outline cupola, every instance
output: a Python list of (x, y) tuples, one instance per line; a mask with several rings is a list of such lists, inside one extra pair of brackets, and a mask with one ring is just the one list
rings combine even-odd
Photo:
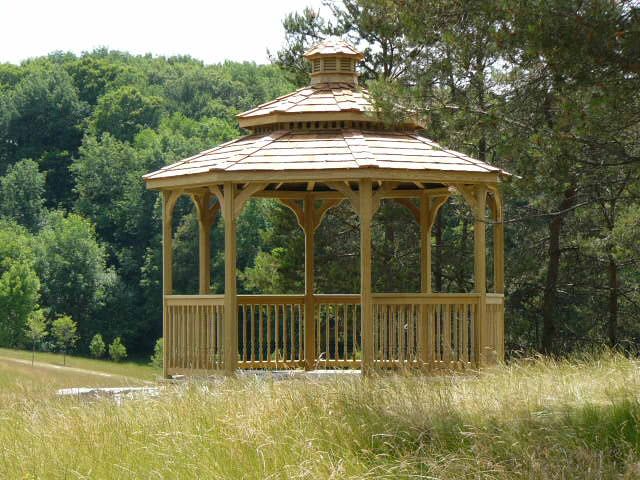
[(354, 46), (344, 40), (337, 38), (330, 38), (317, 43), (304, 53), (304, 58), (311, 63), (311, 85), (331, 83), (344, 83), (355, 87), (357, 84), (357, 79), (356, 64), (364, 58), (363, 54), (357, 50)]

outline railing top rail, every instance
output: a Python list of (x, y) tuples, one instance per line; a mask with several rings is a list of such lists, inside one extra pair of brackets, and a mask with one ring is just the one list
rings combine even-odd
[(384, 298), (449, 298), (453, 297), (474, 298), (479, 298), (480, 294), (475, 292), (467, 293), (409, 293), (402, 292), (398, 293), (373, 293), (373, 297)]
[(238, 304), (304, 304), (305, 295), (299, 294), (278, 294), (256, 295), (242, 294), (237, 296), (238, 300)]
[(217, 305), (222, 306), (224, 303), (224, 295), (165, 295), (164, 299), (167, 305), (171, 306), (184, 305), (182, 306), (191, 305)]
[(319, 304), (360, 304), (360, 294), (313, 294), (314, 303)]

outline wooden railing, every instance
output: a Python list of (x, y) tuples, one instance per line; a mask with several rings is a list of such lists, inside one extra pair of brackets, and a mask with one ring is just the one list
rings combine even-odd
[(360, 294), (344, 294), (342, 295), (314, 295), (314, 300), (316, 320), (316, 349), (317, 355), (316, 366), (320, 368), (335, 367), (359, 368), (361, 355), (360, 300)]
[(463, 368), (472, 364), (475, 360), (474, 334), (480, 295), (476, 294), (375, 294), (373, 298), (374, 304), (374, 349), (376, 362), (381, 366), (396, 367), (406, 367)]
[[(457, 369), (502, 360), (504, 353), (503, 296), (498, 294), (443, 294), (373, 294), (374, 362), (378, 368), (436, 368)], [(305, 363), (305, 295), (238, 295), (238, 367), (244, 369), (282, 369), (303, 367)], [(223, 321), (223, 295), (172, 296), (165, 296), (165, 343), (168, 373), (208, 372), (222, 369)], [(316, 355), (311, 365), (315, 368), (360, 368), (362, 347), (360, 307), (360, 295), (313, 295)], [(478, 314), (484, 304), (484, 317)]]
[(166, 352), (167, 371), (171, 373), (188, 374), (197, 371), (206, 371), (222, 369), (223, 323), (223, 295), (173, 295), (165, 297), (165, 317), (164, 348)]
[(303, 340), (304, 336), (304, 295), (238, 295), (239, 325), (239, 368), (294, 368), (300, 366), (304, 360)]

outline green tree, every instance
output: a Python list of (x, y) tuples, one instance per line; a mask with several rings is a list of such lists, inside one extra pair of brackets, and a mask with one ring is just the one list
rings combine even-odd
[(5, 221), (0, 221), (0, 345), (11, 347), (19, 346), (22, 342), (24, 337), (24, 329), (29, 315), (36, 309), (39, 300), (40, 282), (34, 269), (33, 254), (33, 242), (25, 229), (13, 223)]
[(6, 218), (12, 219), (32, 232), (36, 231), (40, 226), (44, 212), (45, 174), (40, 172), (37, 163), (29, 159), (24, 159), (10, 166), (4, 176), (0, 178), (0, 215)]
[(162, 111), (162, 100), (158, 97), (145, 95), (134, 86), (124, 86), (106, 93), (99, 98), (96, 108), (92, 116), (91, 122), (92, 128), (98, 137), (107, 132), (122, 141), (131, 141), (140, 130), (150, 127), (155, 128), (159, 123)]
[(0, 150), (4, 150), (4, 155), (0, 152), (0, 158), (4, 157), (4, 165), (0, 165), (0, 171), (4, 172), (8, 165), (24, 158), (32, 158), (39, 162), (40, 168), (46, 175), (46, 199), (51, 206), (66, 202), (72, 193), (67, 170), (72, 156), (77, 152), (82, 136), (80, 124), (87, 112), (87, 106), (80, 100), (70, 77), (62, 68), (48, 63), (41, 65), (30, 65), (27, 69), (28, 73), (8, 93), (8, 98), (10, 114), (4, 134), (0, 128)]
[(76, 214), (65, 214), (59, 211), (49, 212), (42, 229), (37, 235), (35, 249), (36, 257), (35, 266), (42, 283), (42, 301), (54, 315), (70, 314), (78, 323), (79, 332), (84, 341), (88, 341), (90, 333), (98, 330), (93, 323), (95, 312), (101, 307), (105, 292), (104, 287), (109, 275), (105, 262), (105, 250), (97, 241), (94, 229), (90, 222)]
[(100, 333), (96, 333), (92, 338), (89, 347), (89, 351), (91, 355), (95, 358), (100, 358), (105, 354), (106, 346), (102, 336)]
[(127, 350), (120, 337), (116, 337), (113, 341), (109, 346), (109, 354), (112, 360), (116, 362), (119, 362), (127, 357)]
[(52, 334), (56, 341), (57, 345), (63, 352), (63, 363), (66, 367), (66, 357), (68, 350), (74, 347), (78, 339), (76, 322), (68, 315), (60, 316), (52, 322)]
[(27, 325), (25, 331), (25, 336), (32, 342), (32, 367), (35, 360), (35, 355), (36, 345), (43, 340), (47, 333), (47, 324), (45, 315), (43, 309), (34, 310), (27, 318)]

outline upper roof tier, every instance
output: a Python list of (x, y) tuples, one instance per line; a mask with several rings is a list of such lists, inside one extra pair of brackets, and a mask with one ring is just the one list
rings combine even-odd
[[(312, 129), (340, 128), (340, 122), (349, 121), (366, 122), (379, 128), (382, 123), (371, 102), (368, 91), (357, 86), (356, 63), (364, 57), (354, 46), (341, 39), (328, 39), (314, 45), (303, 55), (312, 65), (310, 85), (237, 115), (240, 126), (259, 133), (283, 129)], [(407, 118), (399, 128), (406, 129), (419, 129), (424, 127), (416, 118)]]
[(315, 44), (302, 55), (307, 59), (311, 60), (316, 57), (337, 55), (340, 56), (352, 57), (358, 60), (363, 60), (364, 55), (348, 42), (339, 38), (329, 38)]

